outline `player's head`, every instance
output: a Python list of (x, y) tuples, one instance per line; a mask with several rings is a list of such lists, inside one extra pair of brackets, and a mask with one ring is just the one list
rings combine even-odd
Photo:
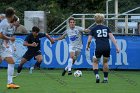
[(14, 8), (10, 7), (6, 9), (5, 14), (6, 17), (10, 23), (12, 22), (15, 14), (15, 12)]
[(5, 18), (5, 14), (0, 14), (0, 20), (3, 20)]
[(69, 21), (69, 26), (70, 28), (74, 28), (75, 26), (75, 21), (74, 17), (70, 17), (72, 18), (69, 18), (68, 23)]
[(96, 24), (102, 24), (104, 21), (104, 15), (100, 13), (96, 13), (94, 17)]
[(37, 36), (40, 30), (37, 26), (33, 26), (35, 27), (32, 27), (32, 32), (34, 36)]
[(19, 26), (20, 21), (19, 20), (19, 19), (15, 14), (14, 17), (12, 21), (13, 25), (15, 26)]

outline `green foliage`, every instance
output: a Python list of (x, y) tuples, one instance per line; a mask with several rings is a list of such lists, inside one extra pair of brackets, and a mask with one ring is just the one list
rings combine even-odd
[[(106, 5), (105, 7), (106, 0), (0, 0), (1, 1), (0, 6), (0, 13), (4, 13), (5, 9), (10, 6), (16, 9), (16, 14), (20, 19), (22, 24), (24, 24), (24, 11), (46, 11), (46, 12), (50, 11), (50, 14), (47, 14), (47, 26), (48, 32), (51, 31), (60, 24), (71, 15), (75, 13), (94, 13), (98, 12), (105, 13)], [(134, 1), (128, 0), (119, 0), (119, 12), (121, 13), (131, 9), (139, 6), (140, 2), (137, 0), (132, 0)], [(114, 0), (113, 0), (109, 2), (109, 13), (114, 13)], [(140, 12), (139, 10), (138, 12)], [(128, 7), (125, 7), (126, 6)]]

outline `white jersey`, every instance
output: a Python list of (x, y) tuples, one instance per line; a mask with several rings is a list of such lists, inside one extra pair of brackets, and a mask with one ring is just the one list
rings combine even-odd
[[(11, 35), (13, 34), (14, 30), (13, 26), (12, 28), (11, 26), (8, 22), (8, 20), (6, 18), (2, 20), (0, 24), (0, 32), (3, 34), (12, 36)], [(2, 43), (4, 42), (2, 41), (4, 40), (0, 39), (0, 49), (3, 53), (2, 52), (1, 56), (6, 57), (7, 57), (11, 56), (12, 52), (12, 43), (10, 42), (8, 43), (10, 47), (9, 48), (5, 48)]]
[(1, 30), (3, 34), (10, 36), (14, 34), (15, 30), (15, 26), (10, 25), (10, 22), (9, 24), (7, 19), (3, 19), (5, 20), (2, 20), (1, 25), (0, 29), (1, 27), (0, 31)]
[(80, 48), (81, 49), (83, 45), (82, 44), (82, 33), (84, 29), (84, 28), (77, 26), (74, 27), (76, 28), (70, 29), (70, 28), (66, 30), (66, 34), (68, 35), (69, 39), (69, 45), (73, 47)]
[[(10, 26), (7, 19), (3, 19), (0, 24), (0, 33), (3, 33), (8, 30), (9, 25)], [(2, 48), (2, 41), (4, 40), (0, 39), (0, 48)]]

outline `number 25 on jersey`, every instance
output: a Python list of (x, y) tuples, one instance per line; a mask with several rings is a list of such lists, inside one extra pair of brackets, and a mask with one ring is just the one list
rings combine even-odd
[(107, 29), (104, 29), (100, 30), (96, 30), (97, 34), (97, 37), (107, 37)]

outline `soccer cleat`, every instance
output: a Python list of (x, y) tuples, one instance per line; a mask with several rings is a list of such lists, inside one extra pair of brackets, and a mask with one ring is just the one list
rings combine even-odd
[(100, 83), (108, 83), (108, 80), (104, 80)]
[(16, 89), (20, 88), (20, 86), (13, 83), (9, 84), (7, 86), (8, 89)]
[(72, 72), (70, 71), (68, 71), (68, 75), (72, 75)]
[(66, 73), (66, 70), (63, 70), (62, 75), (63, 77)]
[(15, 78), (21, 74), (19, 73), (15, 73), (17, 74), (12, 77)]
[(96, 78), (96, 83), (100, 83), (100, 79), (98, 78)]

